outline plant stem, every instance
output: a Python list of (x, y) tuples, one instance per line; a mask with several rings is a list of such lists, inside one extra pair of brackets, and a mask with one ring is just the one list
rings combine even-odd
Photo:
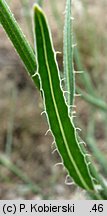
[[(67, 0), (66, 3), (66, 10), (65, 17), (64, 34), (64, 40), (63, 45), (64, 49), (63, 54), (64, 52), (63, 57), (64, 72), (65, 84), (65, 91), (67, 92), (66, 96), (68, 107), (74, 104), (75, 87), (75, 79), (73, 65), (73, 32), (71, 26), (72, 26), (71, 13), (71, 0)], [(69, 109), (69, 113), (71, 116), (71, 109)]]
[[(37, 69), (36, 61), (34, 52), (22, 31), (19, 26), (14, 17), (7, 4), (5, 0), (0, 0), (0, 22), (5, 30), (7, 34), (15, 48), (20, 57), (24, 64), (30, 76), (34, 75)], [(39, 87), (39, 81), (37, 76), (32, 77), (32, 78), (35, 84)]]

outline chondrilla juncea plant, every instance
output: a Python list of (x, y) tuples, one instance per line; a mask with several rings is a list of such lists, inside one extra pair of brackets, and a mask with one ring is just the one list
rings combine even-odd
[[(65, 168), (67, 172), (67, 176), (71, 177), (71, 185), (72, 181), (78, 186), (87, 191), (90, 195), (96, 199), (107, 199), (107, 188), (102, 176), (99, 175), (93, 163), (90, 159), (76, 128), (74, 122), (73, 118), (73, 114), (74, 101), (77, 91), (75, 88), (75, 72), (73, 62), (73, 43), (72, 6), (71, 8), (72, 0), (66, 0), (65, 17), (64, 31), (63, 42), (63, 50), (64, 86), (62, 86), (62, 79), (61, 81), (58, 65), (56, 59), (56, 54), (54, 49), (50, 30), (47, 19), (42, 9), (36, 4), (34, 5), (33, 10), (33, 27), (35, 47), (34, 46), (35, 51), (34, 52), (15, 19), (7, 4), (4, 0), (0, 0), (0, 22), (7, 34), (20, 57), (23, 62), (28, 73), (33, 81), (35, 86), (40, 90), (43, 100), (44, 104), (44, 108), (50, 130), (52, 134), (55, 145), (55, 149), (59, 154), (61, 158), (61, 163)], [(78, 92), (82, 92), (79, 89)]]

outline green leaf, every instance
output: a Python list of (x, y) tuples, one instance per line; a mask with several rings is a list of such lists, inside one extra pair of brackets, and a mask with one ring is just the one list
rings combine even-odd
[(36, 49), (38, 65), (38, 75), (40, 79), (40, 86), (43, 97), (44, 103), (45, 108), (49, 125), (57, 146), (60, 155), (63, 163), (69, 174), (78, 185), (83, 188), (87, 190), (93, 190), (93, 185), (91, 177), (89, 172), (88, 167), (85, 161), (85, 155), (81, 151), (79, 144), (76, 137), (76, 130), (69, 117), (68, 112), (68, 108), (66, 104), (60, 82), (59, 73), (58, 67), (56, 61), (56, 56), (53, 48), (52, 39), (50, 33), (49, 27), (47, 21), (43, 12), (38, 5), (34, 5), (34, 28), (36, 44)]
[[(67, 99), (67, 103), (70, 107), (71, 104), (72, 106), (74, 102), (75, 86), (75, 79), (73, 67), (73, 45), (72, 27), (71, 29), (72, 24), (71, 9), (71, 0), (67, 0), (66, 3), (65, 17), (64, 34), (64, 43), (63, 41), (64, 48), (63, 61), (64, 69), (65, 85), (65, 91), (67, 91), (66, 97)], [(69, 113), (71, 114), (70, 110), (69, 108)]]

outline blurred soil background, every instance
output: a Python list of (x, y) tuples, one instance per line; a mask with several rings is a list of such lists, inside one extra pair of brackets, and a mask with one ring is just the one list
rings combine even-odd
[[(62, 166), (55, 166), (56, 163), (60, 162), (60, 159), (57, 153), (51, 154), (55, 147), (52, 143), (53, 139), (50, 133), (45, 136), (48, 127), (45, 114), (41, 115), (44, 109), (40, 94), (33, 84), (30, 78), (26, 73), (23, 65), (6, 35), (1, 26), (0, 27), (0, 199), (82, 199), (87, 199), (87, 197), (83, 190), (79, 189), (73, 185), (69, 186), (64, 183), (66, 177), (66, 173)], [(88, 71), (94, 86), (97, 92), (99, 97), (103, 99), (107, 102), (107, 20), (107, 1), (105, 0), (98, 1), (84, 0), (75, 0), (73, 3), (73, 14), (75, 18), (73, 22), (74, 28), (77, 40), (77, 45), (80, 51), (83, 64)], [(106, 155), (107, 149), (106, 143), (107, 133), (107, 126), (106, 113), (95, 108), (78, 96), (75, 103), (77, 104), (76, 110), (77, 114), (76, 123), (82, 130), (80, 133), (84, 141), (87, 133), (90, 121), (94, 118), (95, 122), (94, 138), (102, 152)], [(63, 52), (63, 27), (65, 4), (65, 0), (53, 0), (47, 1), (43, 0), (43, 7), (49, 20), (49, 23), (51, 27), (55, 50)], [(21, 0), (9, 0), (10, 7), (14, 14), (23, 31), (32, 45), (33, 47), (33, 42), (31, 28), (33, 27), (29, 23), (29, 14), (25, 11)], [(63, 61), (62, 54), (58, 54), (57, 57), (59, 66), (61, 71), (63, 70)], [(86, 88), (82, 85), (78, 75), (76, 75), (76, 84), (84, 89)], [(30, 0), (29, 7), (32, 9), (34, 1)], [(100, 171), (100, 168), (95, 160), (95, 162)], [(26, 23), (26, 16), (28, 20)], [(18, 174), (19, 171), (23, 173)], [(77, 67), (75, 62), (74, 66)], [(32, 187), (32, 181), (34, 184)]]

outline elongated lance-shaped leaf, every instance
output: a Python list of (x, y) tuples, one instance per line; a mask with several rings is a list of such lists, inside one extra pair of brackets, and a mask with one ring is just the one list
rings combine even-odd
[[(74, 101), (75, 85), (75, 80), (73, 66), (73, 48), (72, 43), (73, 45), (72, 27), (71, 6), (71, 0), (67, 0), (66, 2), (65, 19), (64, 32), (64, 36), (63, 47), (64, 45), (63, 58), (64, 73), (65, 79), (65, 89), (67, 92), (66, 96), (67, 100), (67, 104), (70, 106), (71, 104), (72, 106)], [(69, 108), (69, 112), (70, 114), (70, 110)]]
[(40, 87), (43, 95), (45, 110), (46, 108), (47, 117), (51, 131), (53, 135), (60, 155), (63, 163), (69, 174), (78, 185), (83, 188), (87, 190), (93, 190), (93, 185), (91, 177), (89, 172), (88, 167), (85, 162), (85, 155), (81, 152), (76, 136), (76, 130), (74, 126), (71, 122), (68, 113), (68, 108), (65, 101), (60, 83), (59, 72), (58, 67), (56, 61), (56, 56), (54, 51), (51, 37), (50, 32), (47, 21), (43, 12), (38, 5), (34, 5), (34, 28), (36, 44), (36, 49), (38, 65), (38, 73), (40, 80)]
[[(14, 17), (14, 16), (8, 6), (5, 0), (0, 0), (0, 22), (2, 25), (8, 36), (13, 44), (25, 66), (28, 72), (31, 76), (35, 73), (37, 68), (36, 63), (35, 56), (33, 50), (30, 45), (22, 31), (19, 26)], [(38, 86), (39, 89), (39, 81), (37, 76), (33, 77), (33, 79), (34, 83)]]

